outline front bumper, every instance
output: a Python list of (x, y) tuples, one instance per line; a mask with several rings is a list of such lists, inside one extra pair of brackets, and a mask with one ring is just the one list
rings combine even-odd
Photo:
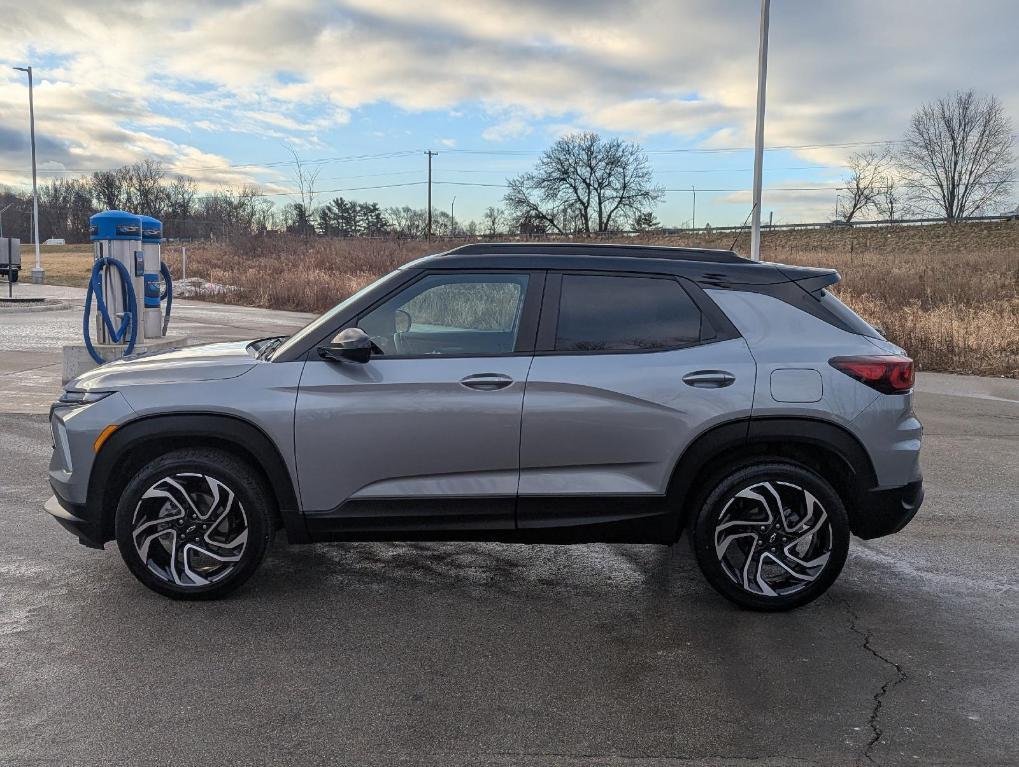
[(99, 526), (96, 522), (87, 518), (85, 505), (74, 504), (64, 500), (57, 495), (53, 495), (44, 505), (45, 511), (52, 515), (60, 525), (73, 534), (77, 536), (80, 543), (87, 547), (100, 549), (104, 548), (103, 536)]
[(852, 532), (860, 538), (869, 539), (890, 535), (899, 532), (913, 519), (923, 502), (924, 492), (922, 478), (902, 486), (890, 488), (876, 488), (862, 494), (856, 514), (852, 515), (851, 522)]

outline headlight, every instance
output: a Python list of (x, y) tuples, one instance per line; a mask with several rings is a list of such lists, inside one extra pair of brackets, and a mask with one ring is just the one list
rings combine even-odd
[(91, 404), (100, 401), (114, 392), (102, 391), (93, 391), (89, 392), (75, 391), (65, 391), (58, 400), (58, 404), (69, 406), (77, 406)]

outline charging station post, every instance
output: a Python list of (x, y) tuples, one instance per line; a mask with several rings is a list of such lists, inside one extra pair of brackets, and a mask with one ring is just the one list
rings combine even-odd
[[(90, 217), (90, 235), (94, 248), (94, 259), (86, 296), (82, 327), (84, 344), (64, 346), (63, 379), (65, 383), (97, 365), (127, 356), (140, 356), (187, 345), (187, 336), (166, 336), (172, 298), (172, 283), (168, 269), (160, 259), (162, 224), (158, 219), (114, 209)], [(167, 286), (162, 293), (160, 277)], [(96, 341), (91, 340), (93, 322)], [(165, 316), (162, 307), (164, 298), (166, 302)]]

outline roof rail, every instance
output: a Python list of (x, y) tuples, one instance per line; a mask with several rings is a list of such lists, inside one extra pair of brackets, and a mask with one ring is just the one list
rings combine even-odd
[(504, 242), (500, 243), (474, 243), (461, 246), (448, 251), (442, 255), (568, 255), (651, 258), (716, 263), (753, 263), (730, 250), (649, 245), (623, 244), (542, 242), (537, 243)]

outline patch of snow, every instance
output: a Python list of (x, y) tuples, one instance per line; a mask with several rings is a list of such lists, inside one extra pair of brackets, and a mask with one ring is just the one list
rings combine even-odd
[(173, 292), (175, 298), (189, 298), (230, 293), (238, 290), (238, 286), (227, 285), (208, 281), (195, 277), (190, 277), (183, 280), (174, 281)]

